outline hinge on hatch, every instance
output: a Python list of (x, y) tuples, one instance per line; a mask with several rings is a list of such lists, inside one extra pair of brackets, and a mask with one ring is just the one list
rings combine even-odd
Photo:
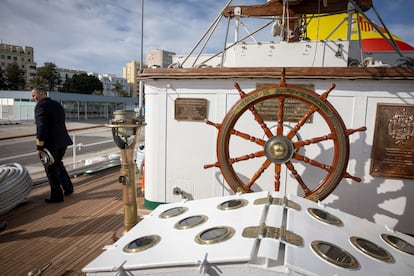
[(298, 212), (301, 208), (299, 204), (293, 201), (289, 200), (285, 197), (281, 198), (274, 198), (270, 196), (269, 196), (265, 198), (259, 198), (254, 201), (254, 204), (257, 205), (263, 204), (276, 205), (282, 205), (297, 210)]
[(283, 225), (279, 228), (275, 227), (267, 226), (264, 223), (260, 226), (256, 226), (246, 227), (243, 231), (242, 236), (246, 238), (253, 238), (258, 239), (267, 238), (271, 238), (279, 240), (284, 243), (286, 243), (298, 246), (302, 246), (303, 242), (302, 241), (302, 237), (292, 232), (286, 230), (286, 229)]

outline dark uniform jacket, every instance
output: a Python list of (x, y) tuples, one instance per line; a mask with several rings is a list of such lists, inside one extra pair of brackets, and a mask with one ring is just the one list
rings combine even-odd
[(45, 148), (50, 150), (54, 150), (62, 148), (65, 148), (73, 143), (67, 131), (65, 123), (65, 112), (62, 105), (58, 102), (51, 99), (47, 97), (43, 99), (37, 103), (35, 109), (36, 133), (37, 137), (36, 144), (38, 150)]

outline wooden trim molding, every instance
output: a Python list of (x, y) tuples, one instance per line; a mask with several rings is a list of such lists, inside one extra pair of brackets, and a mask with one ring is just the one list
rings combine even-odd
[[(414, 80), (414, 68), (396, 67), (287, 67), (285, 70), (285, 78), (290, 79), (377, 79), (410, 80)], [(138, 75), (138, 80), (155, 79), (210, 79), (245, 78), (279, 78), (283, 70), (281, 67), (244, 67), (240, 68), (156, 68), (152, 69), (148, 68)]]

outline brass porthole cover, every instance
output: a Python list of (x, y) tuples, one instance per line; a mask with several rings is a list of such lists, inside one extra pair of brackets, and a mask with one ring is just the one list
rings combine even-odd
[(414, 245), (398, 237), (392, 235), (386, 234), (382, 234), (381, 237), (385, 242), (394, 248), (410, 255), (414, 255)]
[(208, 220), (207, 216), (203, 215), (197, 215), (193, 216), (187, 217), (177, 222), (174, 226), (174, 228), (181, 230), (188, 229), (192, 228), (203, 223)]
[(166, 210), (159, 215), (160, 218), (169, 218), (177, 216), (187, 211), (189, 209), (186, 207), (176, 207)]
[(311, 244), (312, 249), (316, 252), (318, 256), (332, 264), (343, 268), (350, 269), (356, 269), (360, 266), (356, 258), (348, 252), (336, 245), (328, 242), (319, 240), (314, 240)]
[(342, 221), (337, 217), (334, 215), (333, 215), (326, 211), (316, 208), (308, 208), (307, 210), (310, 215), (318, 220), (328, 224), (334, 225), (341, 226), (343, 225)]
[(157, 235), (147, 235), (149, 236), (144, 236), (136, 239), (126, 245), (123, 249), (124, 252), (129, 253), (135, 253), (143, 251), (152, 247), (159, 243), (161, 239), (161, 237)]
[(240, 208), (246, 206), (248, 203), (248, 201), (244, 199), (232, 199), (227, 201), (226, 201), (218, 205), (217, 208), (220, 210), (231, 210)]
[(218, 226), (216, 227), (210, 228), (201, 232), (195, 237), (195, 241), (199, 244), (203, 245), (207, 245), (219, 243), (225, 241), (229, 239), (234, 235), (235, 231), (232, 227), (226, 226)]
[(388, 263), (391, 263), (396, 262), (395, 261), (392, 255), (386, 250), (382, 248), (376, 244), (370, 241), (360, 237), (352, 236), (350, 239), (351, 243), (359, 250), (365, 254), (374, 258)]

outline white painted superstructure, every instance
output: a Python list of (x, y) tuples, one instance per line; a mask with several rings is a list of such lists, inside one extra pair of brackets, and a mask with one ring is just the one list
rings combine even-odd
[[(191, 198), (196, 199), (228, 195), (233, 193), (225, 182), (218, 168), (203, 169), (204, 165), (214, 163), (216, 159), (216, 146), (217, 130), (201, 121), (179, 121), (174, 118), (174, 106), (176, 98), (202, 98), (208, 101), (208, 119), (214, 122), (220, 123), (228, 111), (240, 97), (233, 84), (236, 80), (245, 92), (253, 91), (258, 84), (278, 83), (279, 79), (262, 79), (212, 79), (146, 80), (146, 121), (145, 200), (153, 202), (172, 202), (181, 200), (181, 195), (172, 193), (175, 187), (179, 188)], [(414, 233), (414, 226), (411, 222), (414, 198), (414, 184), (412, 179), (374, 177), (370, 175), (371, 155), (377, 107), (377, 103), (414, 104), (414, 88), (412, 80), (374, 80), (320, 79), (296, 79), (287, 82), (297, 85), (312, 85), (320, 95), (332, 83), (336, 83), (336, 87), (331, 93), (328, 99), (341, 115), (347, 128), (356, 128), (366, 125), (368, 131), (350, 136), (350, 160), (347, 171), (363, 179), (360, 184), (347, 179), (343, 180), (332, 194), (325, 200), (329, 205), (371, 221), (393, 227), (405, 233)], [(327, 134), (321, 125), (314, 121), (304, 125), (302, 139)], [(298, 192), (297, 182), (285, 172), (283, 180), (282, 191), (295, 194)], [(273, 190), (273, 175), (269, 174), (258, 182), (258, 190)], [(329, 157), (329, 147), (322, 150), (315, 148), (312, 154), (307, 150), (307, 155), (322, 160)], [(321, 178), (319, 174), (310, 175), (303, 166), (298, 173), (318, 182)], [(251, 175), (251, 170), (259, 168), (259, 163), (253, 166), (240, 168), (240, 174)], [(246, 127), (252, 134), (263, 135), (261, 129), (251, 130), (258, 125), (254, 122)], [(244, 144), (240, 145), (235, 144), (234, 148), (245, 154)], [(268, 123), (274, 126), (275, 122)]]

